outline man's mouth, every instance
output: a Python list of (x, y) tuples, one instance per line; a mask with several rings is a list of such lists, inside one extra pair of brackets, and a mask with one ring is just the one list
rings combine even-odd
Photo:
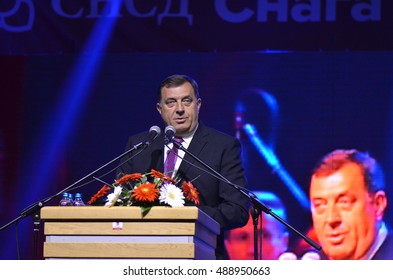
[(327, 235), (326, 239), (331, 243), (334, 244), (339, 244), (343, 242), (345, 237), (345, 234), (343, 233), (334, 233), (336, 234), (331, 234)]

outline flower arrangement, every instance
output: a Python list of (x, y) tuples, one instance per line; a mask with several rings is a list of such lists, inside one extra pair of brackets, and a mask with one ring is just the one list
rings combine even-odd
[(107, 195), (105, 206), (107, 207), (118, 206), (140, 206), (142, 215), (145, 216), (150, 210), (154, 206), (162, 205), (174, 207), (182, 207), (187, 204), (190, 205), (199, 205), (199, 193), (192, 183), (180, 180), (179, 178), (171, 178), (165, 174), (152, 169), (151, 172), (144, 174), (138, 173), (126, 174), (114, 182), (111, 186), (105, 185), (88, 201), (88, 204), (93, 204), (99, 199), (103, 197), (113, 188), (113, 192)]

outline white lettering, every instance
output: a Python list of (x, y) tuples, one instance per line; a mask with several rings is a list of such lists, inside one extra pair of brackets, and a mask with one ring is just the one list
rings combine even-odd
[(165, 9), (162, 13), (158, 15), (158, 25), (161, 25), (163, 18), (167, 16), (170, 17), (182, 17), (187, 18), (189, 25), (192, 25), (192, 15), (188, 14), (188, 5), (189, 0), (179, 0), (179, 12), (177, 13), (172, 13), (170, 12), (172, 4), (172, 0), (166, 0), (167, 5), (166, 3)]
[(241, 11), (237, 12), (232, 12), (227, 6), (227, 4), (228, 0), (215, 0), (215, 8), (219, 16), (224, 20), (228, 22), (235, 23), (239, 23), (244, 22), (251, 18), (254, 14), (254, 13), (255, 12), (250, 9), (246, 8)]
[(291, 11), (291, 15), (294, 20), (298, 22), (316, 22), (321, 21), (321, 7), (320, 0), (310, 0), (310, 4), (305, 3), (295, 4)]
[(325, 17), (326, 15), (326, 21), (327, 21), (331, 22), (336, 21), (336, 14), (337, 6), (337, 2), (341, 1), (342, 2), (348, 2), (352, 0), (327, 0), (326, 5), (326, 12)]
[[(0, 28), (10, 32), (25, 32), (31, 30), (34, 22), (35, 16), (35, 9), (33, 3), (29, 0), (18, 0), (13, 7), (9, 10), (4, 12), (0, 11)], [(12, 23), (12, 18), (14, 17), (20, 19), (27, 21), (23, 24), (19, 25), (13, 25), (8, 23), (7, 20)], [(26, 9), (27, 7), (27, 15), (26, 13)]]
[(381, 19), (381, 0), (371, 0), (371, 3), (358, 3), (353, 6), (351, 13), (352, 17), (357, 21), (361, 22), (372, 21), (380, 21)]
[(268, 20), (268, 13), (271, 12), (275, 11), (277, 14), (277, 21), (280, 22), (286, 22), (288, 19), (288, 0), (278, 0), (274, 3), (273, 3), (268, 0), (258, 0), (258, 4), (257, 19), (258, 22), (267, 22)]
[[(363, 22), (368, 21), (381, 21), (381, 0), (295, 0), (291, 7), (288, 0), (258, 0), (256, 9), (257, 19), (258, 22), (267, 22), (271, 21), (286, 22), (291, 19), (297, 22), (320, 22), (324, 20), (328, 22), (333, 22), (337, 21), (338, 5), (342, 14), (347, 10), (348, 18), (351, 9), (351, 18), (355, 21)], [(254, 10), (248, 7), (240, 0), (234, 6), (234, 0), (215, 0), (215, 8), (217, 13), (220, 18), (228, 22), (235, 23), (241, 23), (251, 19), (255, 14)], [(323, 3), (325, 6), (321, 7)]]
[[(296, 0), (292, 1), (286, 0), (262, 0), (254, 1), (257, 7), (249, 7), (251, 1), (233, 0), (214, 0), (214, 7), (219, 17), (226, 22), (235, 23), (240, 23), (248, 21), (255, 17), (257, 22), (287, 22), (291, 20), (301, 23), (312, 22), (337, 22), (341, 20), (345, 23), (349, 20), (360, 22), (374, 22), (382, 20), (382, 0)], [(190, 26), (194, 18), (189, 11), (189, 0), (167, 0), (160, 2), (165, 6), (161, 13), (157, 10), (163, 6), (154, 5), (153, 2), (142, 0), (88, 0), (85, 6), (76, 2), (72, 5), (67, 0), (50, 0), (54, 13), (64, 18), (81, 18), (122, 17), (120, 6), (124, 3), (126, 12), (132, 16), (140, 18), (145, 18), (157, 16), (157, 24), (161, 25), (165, 17), (185, 18)], [(0, 29), (12, 32), (24, 32), (32, 29), (35, 18), (35, 8), (32, 0), (15, 0), (15, 4), (7, 11), (0, 11)], [(338, 15), (345, 16), (345, 19), (337, 19)], [(18, 21), (12, 20), (16, 17), (20, 17)], [(21, 16), (23, 10), (25, 14)]]
[(61, 5), (61, 1), (63, 0), (52, 0), (52, 7), (54, 11), (58, 14), (63, 17), (70, 18), (77, 18), (81, 17), (83, 10), (82, 8), (78, 11), (74, 13), (66, 13), (63, 9)]
[(88, 17), (86, 18), (98, 18), (103, 16), (108, 17), (121, 17), (120, 10), (118, 7), (119, 3), (119, 1), (121, 2), (122, 0), (90, 0), (90, 14), (86, 16)]
[[(135, 5), (135, 1), (137, 0), (129, 0), (127, 1), (125, 0), (126, 7), (129, 13), (134, 16), (141, 18), (153, 17), (156, 13), (157, 7), (152, 8), (149, 12), (143, 13), (139, 12), (136, 7)], [(141, 2), (144, 2), (144, 0), (141, 0)]]

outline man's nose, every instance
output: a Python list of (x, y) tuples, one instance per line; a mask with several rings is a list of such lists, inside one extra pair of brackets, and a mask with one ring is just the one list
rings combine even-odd
[(183, 105), (182, 101), (178, 101), (176, 104), (176, 112), (184, 112), (184, 103)]
[(341, 222), (341, 214), (338, 206), (334, 204), (328, 208), (328, 210), (326, 216), (326, 222), (333, 226), (333, 227)]

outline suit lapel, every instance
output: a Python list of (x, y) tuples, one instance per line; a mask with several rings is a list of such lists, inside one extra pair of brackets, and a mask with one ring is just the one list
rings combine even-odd
[(162, 133), (151, 145), (150, 147), (151, 151), (151, 164), (150, 169), (154, 169), (158, 171), (163, 172), (164, 168), (164, 137)]
[[(206, 130), (204, 125), (200, 123), (197, 130), (194, 135), (190, 144), (187, 150), (196, 157), (198, 157), (198, 156), (204, 148), (207, 143), (208, 133), (208, 131)], [(184, 174), (188, 174), (187, 173), (189, 169), (192, 165), (186, 162), (187, 161), (192, 163), (192, 164), (196, 164), (197, 161), (191, 157), (191, 156), (186, 153), (184, 157), (187, 160), (182, 162), (179, 168)]]

